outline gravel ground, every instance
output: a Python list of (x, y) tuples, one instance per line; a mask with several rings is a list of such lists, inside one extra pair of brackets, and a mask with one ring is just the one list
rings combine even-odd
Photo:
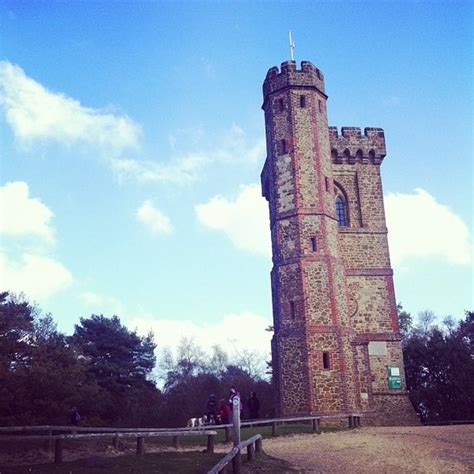
[(263, 447), (265, 452), (271, 456), (285, 460), (303, 472), (332, 473), (474, 473), (474, 425), (458, 426), (378, 427), (370, 427), (347, 431), (324, 433), (320, 435), (296, 435), (264, 440)]

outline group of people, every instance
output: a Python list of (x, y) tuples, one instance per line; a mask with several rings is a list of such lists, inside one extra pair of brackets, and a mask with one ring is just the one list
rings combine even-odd
[[(232, 386), (227, 400), (221, 398), (218, 404), (215, 394), (211, 394), (208, 399), (205, 408), (205, 415), (207, 424), (227, 424), (231, 422), (231, 417), (233, 410), (233, 404), (236, 397), (240, 398), (240, 413), (242, 413), (244, 406), (242, 398), (236, 388)], [(260, 403), (255, 392), (251, 392), (251, 396), (247, 401), (247, 407), (249, 411), (249, 419), (255, 419), (259, 418)]]

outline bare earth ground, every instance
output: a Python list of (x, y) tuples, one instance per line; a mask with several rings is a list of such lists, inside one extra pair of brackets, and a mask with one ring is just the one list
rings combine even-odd
[(474, 473), (474, 425), (458, 426), (378, 427), (370, 427), (347, 431), (324, 433), (320, 435), (296, 435), (267, 440), (263, 442), (264, 451), (271, 456), (284, 459), (302, 472), (330, 473)]

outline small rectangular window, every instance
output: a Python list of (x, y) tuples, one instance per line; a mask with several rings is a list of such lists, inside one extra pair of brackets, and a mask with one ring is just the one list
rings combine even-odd
[(280, 98), (278, 101), (279, 105), (279, 108), (280, 112), (284, 110), (284, 103), (283, 99)]
[(291, 318), (294, 319), (295, 319), (296, 315), (296, 306), (294, 301), (290, 301), (290, 310)]
[(318, 100), (318, 106), (319, 112), (322, 112), (322, 105), (321, 100)]
[(325, 177), (325, 187), (327, 192), (329, 192), (329, 178), (327, 177)]
[(288, 153), (287, 152), (287, 148), (286, 141), (287, 140), (283, 139), (281, 141), (281, 146), (282, 154)]
[(316, 252), (317, 248), (316, 239), (317, 238), (313, 237), (311, 239), (311, 250), (312, 252)]
[(330, 369), (330, 361), (329, 352), (323, 352), (323, 368), (326, 369)]
[(306, 97), (303, 95), (301, 95), (300, 98), (300, 106), (301, 108), (305, 108), (306, 106)]

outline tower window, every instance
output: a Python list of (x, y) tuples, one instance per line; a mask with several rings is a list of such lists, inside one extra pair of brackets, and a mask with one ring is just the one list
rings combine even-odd
[(301, 108), (305, 108), (306, 106), (306, 97), (303, 95), (301, 95), (300, 98), (300, 106)]
[(329, 178), (327, 177), (325, 177), (325, 187), (327, 192), (329, 192)]
[(323, 352), (322, 357), (323, 355), (323, 369), (330, 369), (330, 361), (329, 352)]
[(288, 153), (287, 152), (287, 146), (286, 141), (287, 140), (283, 139), (281, 141), (281, 148), (282, 154)]
[(296, 316), (296, 306), (294, 301), (290, 301), (290, 314), (292, 319), (294, 320)]
[(318, 106), (319, 112), (322, 112), (322, 104), (321, 100), (318, 100)]
[(346, 203), (342, 196), (338, 195), (336, 199), (336, 214), (338, 222), (339, 227), (344, 227), (348, 226), (347, 212), (347, 208)]
[(316, 238), (314, 237), (312, 237), (310, 241), (311, 243), (311, 250), (312, 252), (316, 252), (317, 251), (317, 247)]
[(280, 113), (281, 112), (284, 110), (284, 102), (282, 98), (281, 97), (278, 101)]

